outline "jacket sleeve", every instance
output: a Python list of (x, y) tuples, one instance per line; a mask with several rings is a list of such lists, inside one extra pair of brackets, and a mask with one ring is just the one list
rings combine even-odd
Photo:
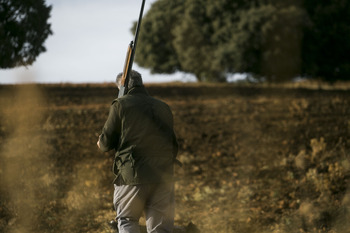
[(114, 101), (111, 106), (110, 108), (108, 117), (102, 130), (102, 132), (100, 136), (99, 135), (100, 149), (101, 150), (105, 152), (116, 148), (118, 145), (121, 133), (121, 124), (120, 109), (121, 111), (120, 105), (118, 101)]

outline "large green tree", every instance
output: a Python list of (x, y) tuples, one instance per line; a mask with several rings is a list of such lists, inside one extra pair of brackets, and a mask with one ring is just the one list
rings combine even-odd
[(303, 28), (309, 21), (306, 13), (303, 9), (296, 5), (279, 5), (268, 3), (270, 4), (264, 4), (241, 11), (238, 14), (240, 19), (238, 23), (233, 27), (231, 43), (230, 43), (232, 54), (233, 71), (240, 72), (248, 72), (258, 78), (264, 78), (268, 81), (280, 81), (289, 80), (301, 73), (301, 46), (303, 34)]
[[(150, 68), (152, 73), (172, 73), (178, 71), (182, 71), (194, 74), (199, 81), (223, 81), (227, 72), (225, 64), (227, 64), (226, 57), (231, 55), (224, 49), (218, 50), (218, 46), (227, 41), (227, 37), (230, 33), (225, 32), (225, 28), (229, 28), (236, 19), (232, 13), (242, 5), (247, 5), (245, 0), (241, 0), (232, 4), (232, 0), (221, 0), (217, 1), (205, 0), (176, 0), (172, 1), (164, 0), (157, 0), (152, 6), (143, 19), (142, 28), (140, 35), (140, 43), (138, 43), (138, 51), (134, 62), (143, 67)], [(220, 27), (223, 27), (221, 30), (216, 30)]]
[[(150, 69), (152, 73), (172, 73), (178, 70), (182, 70), (177, 54), (173, 45), (173, 41), (175, 36), (173, 32), (176, 25), (181, 20), (183, 13), (183, 5), (186, 0), (167, 1), (169, 0), (162, 0), (154, 3), (151, 8), (146, 14), (142, 22), (142, 26), (140, 33), (137, 51), (135, 58), (135, 60), (139, 65)], [(136, 23), (132, 29), (133, 33), (135, 31)]]
[(238, 19), (235, 14), (231, 14), (248, 5), (245, 0), (233, 2), (230, 0), (210, 1), (212, 0), (187, 0), (184, 5), (184, 13), (180, 21), (173, 30), (174, 38), (173, 44), (179, 61), (181, 65), (182, 71), (193, 73), (199, 81), (217, 81), (221, 82), (226, 80), (226, 75), (232, 68), (232, 53), (227, 46), (230, 42), (232, 28)]
[(140, 66), (151, 68), (151, 72), (162, 73), (172, 73), (176, 71), (182, 71), (194, 74), (199, 81), (225, 81), (227, 74), (235, 72), (246, 72), (257, 78), (263, 78), (269, 81), (285, 81), (297, 76), (303, 76), (322, 77), (328, 80), (343, 79), (350, 79), (350, 39), (350, 3), (346, 0), (331, 0), (327, 1), (307, 0), (206, 0), (159, 0), (152, 5), (144, 19), (144, 24), (140, 36), (139, 50), (135, 60)]
[(0, 68), (11, 68), (23, 65), (31, 65), (36, 59), (39, 54), (45, 51), (44, 42), (51, 33), (52, 35), (51, 26), (48, 22), (51, 10), (51, 6), (46, 6), (45, 1), (43, 0), (0, 0)]
[(346, 0), (331, 0), (325, 1), (309, 0), (305, 0), (305, 8), (308, 13), (311, 23), (309, 27), (305, 28), (302, 46), (302, 68), (303, 74), (319, 77), (331, 82), (338, 80), (350, 80), (350, 12), (350, 1)]

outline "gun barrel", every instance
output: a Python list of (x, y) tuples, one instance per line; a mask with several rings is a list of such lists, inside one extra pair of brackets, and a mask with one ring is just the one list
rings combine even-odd
[(142, 3), (140, 11), (139, 17), (136, 28), (134, 42), (134, 47), (135, 49), (133, 50), (136, 50), (136, 47), (138, 38), (139, 30), (141, 25), (143, 13), (144, 10), (145, 0), (143, 0)]

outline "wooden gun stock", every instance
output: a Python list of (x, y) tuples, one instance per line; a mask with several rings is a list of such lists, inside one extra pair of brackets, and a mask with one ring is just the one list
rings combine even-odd
[(140, 27), (142, 19), (143, 12), (145, 3), (145, 0), (143, 0), (142, 3), (139, 18), (137, 23), (134, 41), (131, 41), (128, 47), (128, 48), (124, 65), (123, 71), (123, 75), (121, 79), (121, 85), (119, 91), (118, 98), (124, 96), (127, 92), (129, 80), (129, 76), (132, 69), (133, 62), (135, 54), (138, 37)]
[(134, 44), (133, 46), (133, 41), (131, 41), (128, 47), (128, 48), (124, 64), (123, 73), (121, 80), (121, 83), (119, 91), (118, 98), (122, 97), (127, 91), (127, 84), (129, 79), (128, 74), (129, 76), (129, 66), (132, 65), (131, 59), (132, 59)]

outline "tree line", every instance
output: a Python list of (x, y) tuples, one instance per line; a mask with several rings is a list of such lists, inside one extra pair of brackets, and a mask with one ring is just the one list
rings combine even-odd
[(194, 74), (198, 81), (212, 81), (219, 82), (226, 81), (227, 75), (238, 72), (245, 73), (254, 78), (272, 82), (287, 81), (297, 77), (307, 77), (320, 78), (331, 82), (338, 80), (350, 80), (350, 2), (346, 0), (219, 0), (158, 0), (151, 7), (143, 19), (142, 28), (135, 61), (140, 66), (148, 68), (154, 73), (166, 73), (170, 74), (179, 71)]

